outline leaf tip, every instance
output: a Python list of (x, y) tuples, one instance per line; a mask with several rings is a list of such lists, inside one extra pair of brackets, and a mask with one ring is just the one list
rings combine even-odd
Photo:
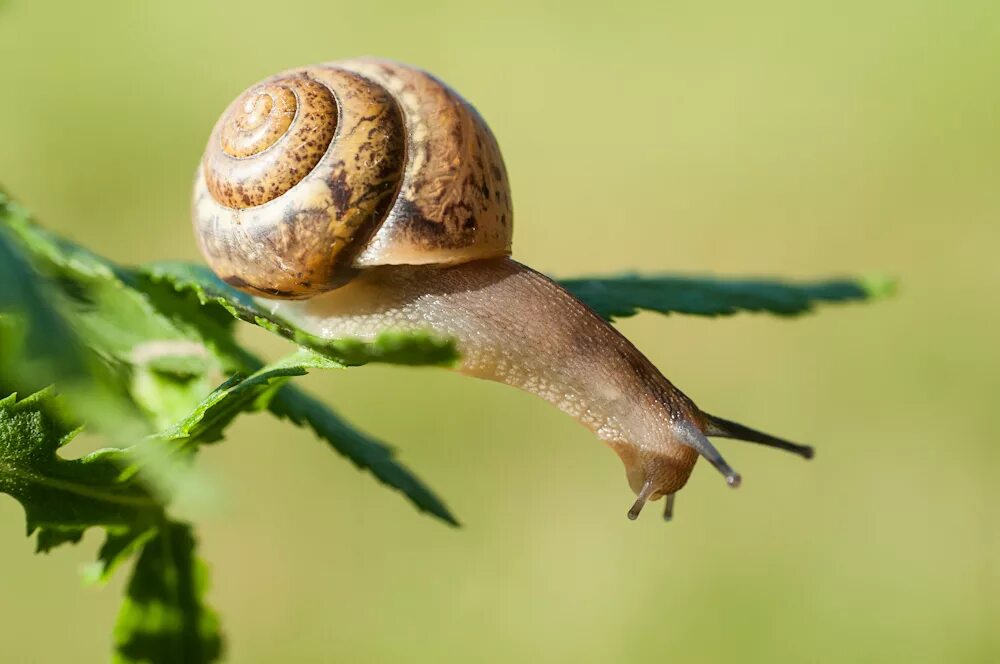
[(875, 274), (862, 277), (858, 280), (858, 284), (864, 292), (868, 299), (882, 299), (892, 297), (898, 293), (899, 287), (899, 282), (896, 278), (883, 274)]

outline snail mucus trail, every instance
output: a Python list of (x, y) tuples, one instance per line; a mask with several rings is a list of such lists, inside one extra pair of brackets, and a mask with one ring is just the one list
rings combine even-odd
[(675, 493), (684, 486), (699, 456), (705, 457), (735, 488), (741, 481), (707, 437), (735, 438), (783, 449), (811, 459), (813, 450), (705, 413), (661, 374), (622, 334), (550, 279), (510, 258), (513, 220), (508, 180), (497, 142), (479, 114), (454, 91), (422, 70), (384, 60), (354, 59), (291, 70), (257, 83), (232, 103), (214, 128), (196, 179), (193, 208), (195, 232), (206, 261), (223, 280), (265, 301), (275, 312), (322, 338), (354, 337), (370, 340), (385, 329), (428, 330), (456, 339), (461, 356), (458, 372), (502, 382), (538, 395), (579, 420), (620, 455), (636, 500), (627, 515), (635, 520), (646, 501), (666, 497), (665, 517), (670, 519)]

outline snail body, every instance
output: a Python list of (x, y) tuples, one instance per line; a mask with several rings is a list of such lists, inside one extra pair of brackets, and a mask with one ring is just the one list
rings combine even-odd
[(456, 339), (461, 354), (460, 373), (502, 382), (538, 395), (582, 422), (618, 454), (637, 499), (628, 514), (634, 519), (646, 501), (668, 496), (666, 516), (671, 514), (674, 494), (684, 486), (699, 456), (707, 458), (734, 487), (740, 480), (706, 436), (737, 437), (812, 457), (812, 450), (707, 414), (672, 384), (618, 331), (550, 279), (510, 258), (513, 223), (509, 185), (497, 142), (479, 114), (453, 90), (423, 71), (388, 61), (359, 59), (292, 70), (260, 82), (235, 101), (216, 125), (197, 174), (193, 208), (196, 237), (209, 264), (227, 283), (259, 297), (277, 313), (318, 336), (371, 339), (386, 329), (427, 329)]

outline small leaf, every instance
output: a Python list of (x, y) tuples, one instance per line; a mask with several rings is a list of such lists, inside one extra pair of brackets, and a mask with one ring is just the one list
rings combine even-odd
[(641, 309), (662, 313), (678, 313), (705, 316), (731, 315), (742, 311), (771, 313), (782, 316), (795, 316), (812, 311), (817, 304), (869, 300), (893, 293), (895, 283), (888, 278), (838, 279), (814, 282), (794, 283), (771, 279), (737, 279), (670, 275), (658, 276), (624, 275), (617, 277), (600, 277), (559, 280), (561, 285), (607, 320), (636, 315)]
[[(56, 374), (30, 366), (28, 372), (35, 380), (15, 379), (13, 387), (27, 386), (34, 390), (54, 382), (79, 416), (86, 414), (89, 424), (125, 445), (149, 432), (148, 423), (160, 425), (160, 404), (172, 405), (188, 396), (190, 386), (171, 382), (160, 385), (155, 399), (142, 397), (146, 371), (183, 371), (202, 374), (217, 367), (217, 361), (206, 351), (198, 336), (179, 327), (161, 316), (144, 295), (123, 282), (118, 266), (36, 226), (22, 209), (8, 203), (0, 206), (0, 241), (6, 238), (16, 260), (31, 261), (30, 272), (19, 277), (2, 274), (12, 263), (0, 255), (0, 278), (5, 283), (24, 285), (17, 288), (0, 288), (0, 311), (5, 299), (22, 294), (11, 306), (14, 321), (25, 315), (31, 323), (22, 336), (23, 354), (30, 362), (47, 361), (62, 369)], [(17, 326), (5, 325), (0, 330), (0, 340), (6, 347), (17, 342)], [(90, 380), (79, 387), (75, 375), (83, 373)], [(37, 310), (51, 312), (46, 320), (31, 312)], [(171, 386), (177, 387), (178, 395), (167, 394)]]
[(77, 528), (42, 527), (38, 529), (36, 541), (36, 553), (47, 553), (57, 546), (68, 543), (77, 544), (82, 538), (85, 529)]
[[(17, 288), (7, 287), (0, 289), (0, 313), (5, 315), (0, 341), (3, 345), (2, 368), (5, 374), (27, 372), (18, 365), (30, 359), (36, 363), (36, 371), (47, 374), (32, 387), (41, 387), (55, 379), (76, 380), (87, 371), (83, 347), (58, 311), (52, 306), (39, 277), (19, 254), (5, 229), (0, 226), (0, 284), (19, 284)], [(19, 330), (15, 320), (22, 315), (26, 321), (25, 327)]]
[(278, 388), (292, 377), (307, 374), (307, 365), (297, 362), (298, 358), (307, 357), (306, 352), (301, 352), (262, 368), (248, 376), (233, 376), (212, 392), (187, 416), (175, 425), (157, 436), (157, 440), (181, 442), (185, 448), (193, 449), (195, 444), (212, 443), (222, 439), (226, 427), (241, 413), (258, 411), (266, 407)]
[(53, 285), (35, 270), (20, 250), (11, 226), (22, 218), (20, 211), (0, 191), (0, 285), (0, 355), (0, 377), (9, 384), (0, 387), (10, 392), (16, 387), (34, 392), (58, 380), (66, 387), (79, 385), (82, 390), (89, 383), (95, 386), (102, 384), (106, 376), (55, 302)]
[(177, 292), (188, 292), (194, 294), (202, 305), (214, 305), (222, 308), (235, 318), (270, 330), (284, 336), (291, 336), (294, 328), (281, 318), (274, 316), (263, 307), (259, 306), (253, 297), (230, 286), (217, 277), (207, 266), (177, 261), (162, 261), (138, 267), (137, 271), (155, 282), (170, 284)]
[(121, 663), (200, 664), (217, 661), (221, 657), (223, 645), (217, 615), (203, 602), (208, 583), (206, 566), (195, 554), (195, 542), (191, 529), (187, 524), (166, 521), (154, 535), (145, 542), (126, 590), (126, 597), (119, 613), (115, 628), (116, 661)]
[(95, 350), (109, 363), (115, 365), (129, 365), (151, 363), (184, 362), (188, 370), (205, 372), (210, 360), (197, 335), (178, 326), (160, 314), (146, 294), (127, 283), (129, 273), (113, 263), (49, 233), (25, 217), (12, 217), (7, 220), (7, 227), (29, 253), (40, 271), (54, 282), (64, 301), (64, 309), (76, 333), (87, 346)]
[[(92, 395), (70, 392), (71, 404), (76, 415), (85, 416), (92, 429), (105, 435), (119, 446), (131, 445), (189, 413), (219, 378), (221, 360), (207, 347), (195, 326), (162, 315), (152, 299), (129, 283), (129, 273), (117, 265), (44, 230), (22, 212), (7, 214), (0, 229), (17, 239), (18, 249), (30, 257), (37, 271), (35, 281), (45, 276), (52, 286), (43, 299), (54, 306), (70, 326), (77, 342), (91, 358), (96, 358), (103, 373), (105, 391), (110, 395), (102, 400), (111, 404), (106, 416)], [(145, 454), (145, 447), (127, 456), (118, 455), (116, 459), (134, 464), (150, 487), (163, 496), (172, 488), (199, 484), (186, 466), (157, 463), (164, 458)], [(62, 395), (67, 391), (66, 381), (55, 378)], [(195, 312), (203, 318), (211, 317), (207, 312)]]
[(26, 513), (28, 535), (40, 527), (46, 529), (38, 544), (40, 550), (46, 550), (62, 542), (78, 540), (77, 535), (90, 526), (129, 526), (154, 519), (161, 510), (160, 504), (137, 482), (122, 471), (125, 451), (108, 449), (95, 452), (79, 459), (66, 460), (56, 453), (79, 432), (61, 411), (49, 389), (19, 401), (12, 395), (0, 400), (0, 492), (9, 494), (21, 503)]
[(137, 552), (142, 545), (157, 533), (157, 526), (122, 529), (108, 529), (106, 540), (99, 551), (97, 561), (85, 571), (84, 580), (89, 583), (99, 583), (107, 581), (118, 567)]

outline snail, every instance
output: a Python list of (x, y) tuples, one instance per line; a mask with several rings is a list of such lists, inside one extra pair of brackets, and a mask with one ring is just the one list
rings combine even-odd
[(230, 105), (213, 130), (195, 180), (193, 214), (196, 237), (207, 262), (222, 280), (269, 303), (272, 311), (323, 338), (353, 337), (370, 340), (385, 329), (427, 329), (456, 340), (461, 356), (457, 370), (472, 376), (502, 382), (538, 395), (583, 423), (620, 456), (636, 499), (627, 515), (634, 520), (646, 502), (666, 497), (665, 519), (671, 518), (675, 493), (685, 485), (700, 455), (713, 465), (733, 488), (742, 481), (709, 440), (709, 436), (741, 439), (812, 457), (813, 450), (706, 413), (666, 379), (635, 346), (603, 319), (550, 279), (510, 258), (513, 221), (508, 179), (497, 141), (477, 111), (454, 91), (425, 71), (395, 62), (366, 58), (340, 61), (286, 71), (252, 86)]

